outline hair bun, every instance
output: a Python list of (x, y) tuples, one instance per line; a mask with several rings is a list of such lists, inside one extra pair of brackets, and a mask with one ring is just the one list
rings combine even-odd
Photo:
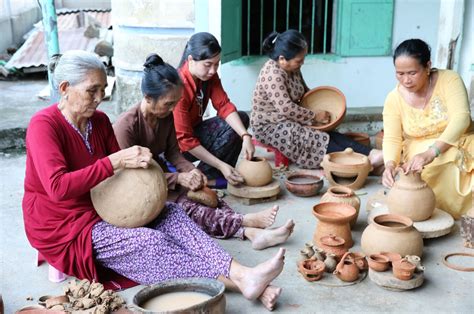
[(155, 53), (154, 54), (150, 54), (146, 59), (144, 66), (144, 67), (149, 69), (157, 66), (161, 66), (164, 65), (164, 61), (163, 60), (160, 56)]

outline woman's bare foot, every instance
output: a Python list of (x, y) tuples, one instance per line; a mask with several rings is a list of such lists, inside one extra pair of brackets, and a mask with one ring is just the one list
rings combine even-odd
[(276, 286), (268, 285), (261, 295), (258, 298), (263, 305), (270, 311), (272, 311), (273, 310), (278, 298), (281, 294), (282, 288)]
[(245, 214), (243, 218), (243, 223), (242, 223), (244, 227), (263, 228), (267, 228), (274, 224), (279, 208), (278, 204), (274, 206), (265, 210), (255, 213)]
[(252, 247), (256, 250), (261, 250), (273, 246), (286, 242), (286, 241), (293, 231), (295, 225), (294, 221), (290, 219), (282, 226), (270, 229), (265, 229), (245, 228), (244, 232), (246, 237), (249, 238), (252, 243)]
[(383, 151), (378, 149), (372, 149), (370, 152), (368, 157), (371, 164), (373, 168), (379, 167), (380, 166), (384, 164), (383, 157)]
[[(281, 273), (284, 265), (285, 249), (280, 248), (276, 255), (275, 255), (270, 259), (252, 268), (247, 267), (236, 263), (232, 263), (230, 271), (230, 278), (238, 287), (244, 297), (250, 300), (255, 300), (264, 294), (264, 292), (272, 281)], [(264, 295), (264, 300), (270, 299), (269, 298), (270, 293)]]

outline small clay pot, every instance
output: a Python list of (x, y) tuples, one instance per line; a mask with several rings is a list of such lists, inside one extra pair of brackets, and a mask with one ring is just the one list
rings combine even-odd
[(321, 243), (320, 248), (325, 251), (323, 252), (335, 254), (338, 261), (339, 260), (343, 257), (342, 256), (348, 251), (345, 247), (345, 241), (343, 238), (336, 236), (332, 234), (329, 234), (329, 235), (321, 237), (320, 242)]
[(370, 254), (368, 258), (368, 264), (369, 268), (375, 271), (380, 272), (386, 271), (389, 268), (390, 264), (389, 258), (387, 256), (379, 254)]
[(209, 207), (216, 208), (218, 204), (218, 199), (217, 195), (215, 191), (207, 187), (203, 187), (201, 190), (193, 191), (189, 190), (187, 193), (187, 197), (192, 200), (199, 203), (203, 204)]
[(402, 280), (409, 280), (413, 277), (416, 267), (417, 266), (410, 262), (405, 258), (402, 259), (397, 261), (396, 261), (392, 264), (393, 266), (393, 273), (396, 278)]
[(306, 170), (299, 170), (291, 173), (286, 176), (285, 185), (288, 191), (298, 196), (307, 197), (316, 195), (322, 188), (324, 183), (323, 179)]
[(352, 257), (355, 263), (356, 264), (360, 271), (364, 271), (368, 269), (368, 262), (366, 258), (366, 255), (360, 252), (352, 252)]
[(380, 252), (380, 254), (388, 257), (391, 264), (393, 262), (401, 259), (403, 257), (399, 254), (394, 252)]
[(328, 253), (326, 256), (326, 258), (324, 260), (325, 267), (325, 271), (329, 273), (333, 273), (337, 265), (337, 260), (336, 255), (332, 253)]
[(306, 280), (312, 282), (312, 281), (316, 281), (321, 279), (325, 269), (325, 265), (324, 262), (317, 260), (310, 259), (300, 262), (300, 263), (298, 267), (298, 270), (303, 276)]
[(359, 269), (355, 263), (354, 262), (352, 258), (348, 258), (349, 252), (346, 252), (341, 259), (341, 261), (337, 264), (336, 268), (333, 273), (335, 275), (341, 280), (347, 282), (352, 282), (358, 279), (359, 273)]
[(243, 159), (240, 161), (236, 168), (237, 171), (241, 174), (244, 179), (244, 185), (255, 187), (264, 186), (272, 182), (272, 178), (273, 174), (272, 169), (270, 165), (266, 159), (262, 157), (253, 157), (251, 160)]

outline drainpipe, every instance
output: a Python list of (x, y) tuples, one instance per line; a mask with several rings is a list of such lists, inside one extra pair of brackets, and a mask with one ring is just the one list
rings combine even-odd
[[(44, 35), (46, 43), (47, 52), (48, 58), (48, 63), (52, 56), (60, 53), (59, 46), (58, 37), (57, 18), (54, 0), (41, 0), (40, 4), (42, 12), (42, 18), (44, 30)], [(52, 103), (57, 102), (59, 98), (57, 91), (54, 87), (52, 79), (52, 75), (48, 69), (48, 78), (50, 90), (50, 98)]]

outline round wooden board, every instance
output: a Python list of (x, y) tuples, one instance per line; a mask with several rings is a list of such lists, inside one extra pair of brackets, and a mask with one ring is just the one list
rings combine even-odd
[(410, 290), (418, 287), (422, 285), (424, 281), (424, 272), (415, 273), (412, 279), (408, 280), (400, 280), (393, 276), (393, 273), (391, 269), (383, 272), (377, 272), (369, 269), (368, 273), (369, 277), (373, 282), (382, 287), (389, 290), (396, 291), (401, 291)]
[[(434, 211), (432, 216), (427, 220), (419, 222), (414, 222), (414, 226), (421, 234), (423, 238), (437, 238), (446, 235), (450, 233), (454, 224), (454, 220), (452, 216), (445, 212), (437, 208)], [(376, 216), (381, 214), (385, 214), (389, 213), (387, 205), (381, 205), (376, 207), (375, 207), (369, 212), (367, 220), (369, 222)]]
[(280, 191), (280, 185), (279, 180), (273, 179), (272, 182), (264, 186), (258, 187), (253, 187), (242, 185), (234, 186), (228, 183), (227, 190), (231, 195), (244, 198), (255, 199), (266, 198), (278, 195)]

